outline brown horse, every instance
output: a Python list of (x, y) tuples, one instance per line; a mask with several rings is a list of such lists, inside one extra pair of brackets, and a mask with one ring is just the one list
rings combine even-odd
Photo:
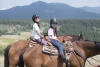
[[(21, 40), (19, 41), (18, 41), (12, 44), (5, 49), (5, 56), (4, 54), (5, 58), (5, 61), (4, 66), (7, 67), (16, 67), (18, 65), (19, 57), (20, 53), (28, 46), (28, 41), (26, 40)], [(61, 42), (67, 40), (71, 40), (75, 39), (76, 40), (80, 40), (82, 38), (80, 36), (76, 35), (71, 35), (73, 36), (67, 35), (65, 36), (59, 36), (58, 38)]]
[[(66, 65), (58, 56), (48, 55), (43, 53), (42, 50), (42, 46), (40, 45), (38, 46), (36, 46), (31, 48), (27, 48), (24, 53), (23, 55), (23, 59), (24, 63), (26, 66), (27, 67), (66, 67)], [(76, 41), (74, 42), (73, 43), (75, 51), (77, 48), (77, 51), (79, 51), (83, 57), (84, 57), (84, 59), (81, 57), (76, 53), (78, 52), (74, 53), (73, 51), (71, 58), (70, 59), (71, 66), (69, 67), (85, 67), (81, 65), (84, 64), (84, 60), (85, 58), (85, 60), (90, 57), (100, 54), (100, 42), (88, 41)], [(19, 66), (22, 67), (24, 66)], [(22, 63), (21, 65), (23, 65)]]
[(4, 58), (5, 56), (4, 60), (5, 58), (4, 63), (4, 67), (16, 67), (17, 63), (18, 65), (19, 57), (20, 53), (24, 50), (23, 49), (27, 47), (28, 45), (28, 41), (24, 40), (19, 40), (21, 41), (18, 41), (12, 44), (5, 49), (5, 51)]

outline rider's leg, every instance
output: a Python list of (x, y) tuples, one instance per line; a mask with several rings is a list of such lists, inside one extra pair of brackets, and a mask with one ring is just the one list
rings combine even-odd
[(37, 42), (43, 45), (47, 45), (47, 42), (41, 39), (36, 39)]
[(64, 55), (62, 47), (60, 43), (56, 40), (52, 40), (51, 42), (54, 46), (58, 48), (60, 54), (64, 61), (66, 61), (66, 59)]

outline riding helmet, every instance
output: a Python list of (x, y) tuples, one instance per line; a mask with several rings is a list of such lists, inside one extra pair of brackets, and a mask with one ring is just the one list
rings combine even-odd
[(57, 24), (56, 18), (52, 18), (51, 20), (50, 18), (50, 24)]
[(35, 21), (35, 18), (39, 18), (39, 15), (35, 14), (32, 16), (32, 20)]

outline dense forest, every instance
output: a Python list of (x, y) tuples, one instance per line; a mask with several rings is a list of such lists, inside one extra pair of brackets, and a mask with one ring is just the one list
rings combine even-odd
[[(58, 24), (58, 29), (57, 27), (58, 31), (58, 35), (79, 35), (77, 34), (82, 33), (84, 38), (84, 39), (89, 40), (93, 40), (100, 41), (100, 19), (61, 19), (61, 20), (59, 19), (57, 20)], [(6, 35), (10, 34), (8, 35), (16, 34), (20, 35), (20, 32), (27, 32), (25, 31), (30, 32), (32, 31), (32, 27), (33, 23), (31, 19), (0, 19), (0, 35), (4, 35), (8, 34)], [(46, 33), (49, 26), (49, 20), (41, 20), (40, 22), (42, 33), (42, 34)]]
[[(62, 20), (58, 19), (57, 20), (58, 23), (57, 28), (58, 32), (58, 36), (61, 35), (79, 35), (77, 34), (81, 33), (83, 34), (83, 38), (86, 40), (100, 41), (100, 19), (60, 19)], [(0, 43), (0, 55), (3, 55), (4, 51), (4, 50), (7, 46), (8, 45), (11, 43), (15, 42), (17, 39), (14, 39), (13, 37), (13, 39), (2, 37), (3, 34), (3, 36), (7, 35), (5, 36), (9, 35), (13, 36), (14, 35), (18, 35), (20, 39), (21, 38), (24, 36), (21, 36), (22, 31), (23, 32), (27, 32), (31, 33), (32, 31), (33, 21), (30, 19), (0, 19), (0, 40), (1, 38)], [(40, 26), (42, 27), (40, 27), (42, 34), (46, 33), (48, 28), (49, 28), (49, 20), (41, 20), (40, 22)], [(5, 44), (7, 45), (4, 45)]]

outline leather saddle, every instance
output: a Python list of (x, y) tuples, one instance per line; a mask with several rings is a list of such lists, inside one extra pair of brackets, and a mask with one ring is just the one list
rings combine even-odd
[(29, 47), (32, 47), (38, 45), (39, 44), (32, 36), (28, 39)]

